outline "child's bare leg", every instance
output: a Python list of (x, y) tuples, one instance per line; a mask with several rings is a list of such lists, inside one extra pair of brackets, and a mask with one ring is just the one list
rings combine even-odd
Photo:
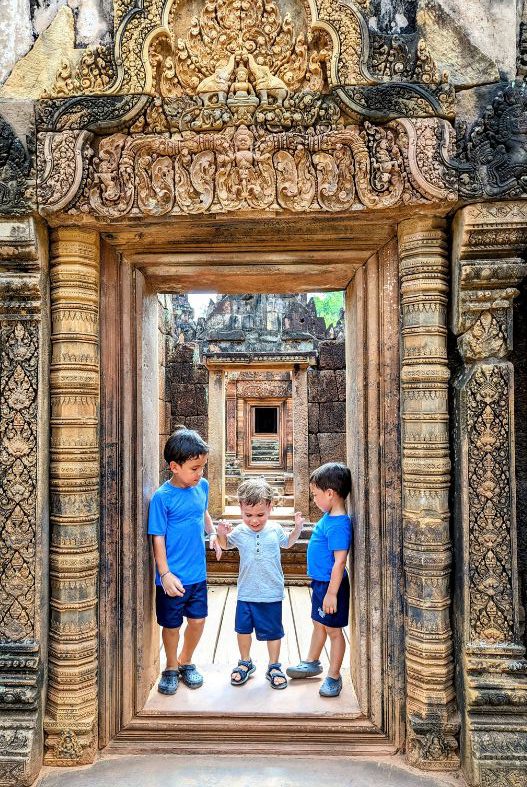
[(250, 657), (250, 653), (252, 642), (252, 634), (237, 634), (238, 645), (240, 653), (241, 660), (249, 661)]
[(267, 645), (269, 656), (269, 663), (271, 664), (280, 662), (279, 661), (281, 643), (281, 639), (276, 639), (278, 640), (267, 641)]
[(313, 629), (309, 651), (307, 657), (306, 661), (315, 661), (319, 660), (323, 648), (326, 640), (327, 634), (326, 627), (321, 624), (317, 621), (312, 620), (313, 625)]
[(166, 668), (174, 670), (178, 668), (177, 649), (178, 648), (180, 628), (170, 628), (162, 627), (162, 638), (167, 661)]
[(180, 665), (184, 665), (192, 663), (192, 657), (202, 635), (205, 622), (205, 618), (197, 619), (187, 618), (187, 624), (184, 635), (183, 647), (179, 656), (178, 661)]
[(340, 671), (345, 653), (345, 641), (342, 629), (327, 627), (326, 632), (330, 639), (330, 663), (328, 671), (328, 676), (335, 679), (340, 678)]

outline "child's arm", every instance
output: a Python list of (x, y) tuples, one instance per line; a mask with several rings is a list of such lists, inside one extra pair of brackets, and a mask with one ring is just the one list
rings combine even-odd
[(305, 519), (301, 512), (295, 512), (295, 518), (294, 516), (295, 525), (293, 530), (289, 534), (287, 542), (282, 547), (287, 549), (293, 546), (297, 541), (300, 536), (302, 530), (305, 523)]
[(216, 554), (216, 558), (219, 562), (222, 554), (221, 544), (218, 542), (216, 530), (212, 519), (207, 509), (205, 512), (205, 531), (209, 536), (209, 540), (210, 548), (214, 550)]
[(154, 556), (163, 589), (167, 595), (180, 597), (184, 595), (185, 589), (177, 576), (170, 572), (167, 560), (166, 551), (165, 536), (161, 535), (152, 535)]
[(337, 613), (337, 593), (343, 577), (346, 566), (348, 550), (335, 550), (333, 554), (335, 559), (327, 592), (323, 600), (322, 610), (327, 614)]
[(219, 520), (217, 527), (217, 539), (221, 548), (224, 549), (228, 549), (227, 536), (232, 532), (233, 528), (231, 524), (223, 520)]

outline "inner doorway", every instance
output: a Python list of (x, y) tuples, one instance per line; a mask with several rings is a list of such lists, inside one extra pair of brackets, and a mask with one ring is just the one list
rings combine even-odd
[[(400, 467), (398, 439), (399, 343), (398, 300), (382, 296), (397, 292), (397, 259), (392, 240), (377, 253), (340, 253), (336, 263), (327, 266), (322, 253), (312, 250), (307, 267), (305, 252), (294, 251), (295, 226), (287, 236), (287, 262), (273, 247), (273, 232), (265, 241), (266, 252), (251, 254), (247, 223), (240, 238), (230, 225), (229, 243), (236, 252), (221, 247), (202, 256), (187, 249), (200, 247), (197, 237), (205, 226), (192, 225), (191, 235), (184, 239), (191, 222), (180, 221), (175, 240), (166, 228), (161, 240), (147, 228), (137, 232), (112, 232), (103, 239), (101, 325), (104, 469), (102, 482), (100, 644), (100, 746), (147, 751), (169, 747), (187, 751), (205, 744), (220, 751), (218, 718), (214, 711), (195, 714), (183, 711), (168, 714), (147, 708), (147, 700), (159, 671), (159, 642), (153, 614), (151, 555), (145, 525), (148, 500), (159, 479), (158, 445), (160, 402), (158, 351), (158, 292), (187, 292), (198, 275), (204, 289), (220, 288), (233, 292), (268, 291), (270, 262), (281, 271), (280, 286), (286, 293), (293, 282), (301, 281), (306, 291), (330, 284), (346, 290), (347, 379), (346, 386), (348, 461), (353, 470), (354, 547), (350, 567), (354, 610), (349, 624), (350, 661), (361, 717), (304, 715), (299, 751), (315, 751), (338, 739), (344, 753), (369, 750), (394, 752), (402, 740), (402, 605), (400, 551)], [(256, 711), (245, 714), (242, 734), (236, 714), (222, 714), (221, 731), (228, 734), (230, 751), (244, 751), (248, 739), (275, 752), (290, 739), (292, 725), (296, 731), (298, 722), (288, 714), (265, 715)], [(331, 228), (331, 236), (349, 240), (353, 232)], [(207, 225), (207, 236), (225, 239), (224, 228), (214, 233)], [(317, 244), (327, 242), (327, 231), (314, 235)], [(261, 224), (259, 244), (266, 231)]]

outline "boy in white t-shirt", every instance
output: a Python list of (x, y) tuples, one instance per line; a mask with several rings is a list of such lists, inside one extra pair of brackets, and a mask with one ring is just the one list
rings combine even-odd
[(236, 547), (240, 555), (240, 565), (235, 625), (241, 658), (231, 674), (231, 684), (239, 686), (245, 684), (256, 669), (250, 657), (253, 629), (258, 640), (267, 642), (269, 661), (266, 677), (273, 689), (286, 689), (287, 680), (279, 661), (281, 639), (284, 635), (282, 623), (282, 603), (284, 596), (284, 579), (281, 563), (281, 548), (290, 548), (298, 539), (305, 521), (300, 513), (296, 512), (294, 528), (288, 535), (279, 523), (268, 522), (273, 502), (273, 491), (264, 478), (257, 477), (245, 480), (238, 489), (238, 496), (243, 523), (234, 528), (224, 521), (217, 524), (218, 543), (224, 549)]

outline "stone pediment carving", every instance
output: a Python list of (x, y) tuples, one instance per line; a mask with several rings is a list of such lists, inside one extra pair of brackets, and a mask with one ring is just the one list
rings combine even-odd
[(438, 72), (424, 41), (415, 37), (380, 36), (369, 31), (364, 12), (368, 3), (349, 0), (257, 0), (243, 4), (240, 0), (204, 0), (198, 5), (190, 0), (144, 0), (140, 8), (128, 0), (115, 3), (115, 46), (89, 48), (76, 69), (64, 62), (51, 96), (149, 94), (167, 98), (192, 98), (210, 114), (211, 105), (216, 108), (216, 127), (234, 118), (245, 124), (262, 108), (287, 106), (290, 96), (304, 92), (330, 94), (346, 113), (385, 120), (395, 117), (453, 116), (454, 92), (446, 74)]
[(124, 2), (116, 4), (115, 49), (88, 51), (74, 74), (63, 68), (57, 80), (56, 97), (41, 101), (38, 110), (38, 199), (40, 210), (47, 215), (59, 212), (92, 214), (102, 219), (244, 210), (341, 211), (363, 207), (368, 209), (457, 199), (456, 185), (444, 161), (452, 156), (450, 125), (442, 118), (451, 112), (451, 88), (432, 62), (423, 42), (376, 37), (367, 28), (364, 3), (339, 0), (147, 0), (137, 9)]

